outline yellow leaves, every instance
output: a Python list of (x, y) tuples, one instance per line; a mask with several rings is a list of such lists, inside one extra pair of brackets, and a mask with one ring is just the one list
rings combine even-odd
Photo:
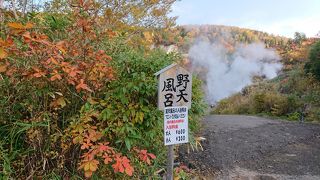
[(4, 48), (7, 47), (8, 47), (12, 45), (13, 43), (12, 39), (2, 40), (0, 37), (0, 60), (4, 59), (8, 57), (8, 53), (6, 49)]
[(142, 123), (144, 118), (144, 113), (142, 112), (137, 112), (135, 118), (135, 122), (139, 122)]
[(97, 99), (90, 97), (86, 100), (92, 105), (100, 104), (99, 103), (97, 100)]
[(153, 34), (149, 32), (143, 32), (144, 37), (147, 42), (152, 43), (153, 41)]
[(160, 9), (153, 9), (152, 12), (153, 15), (157, 17), (162, 16), (164, 15), (165, 11)]
[(85, 177), (89, 178), (90, 177), (92, 176), (93, 172), (95, 172), (98, 168), (99, 161), (95, 159), (93, 159), (91, 160), (86, 161), (78, 168), (80, 169), (84, 169), (85, 173)]
[(76, 144), (84, 142), (83, 141), (83, 137), (82, 136), (78, 136), (74, 138), (73, 137), (73, 141), (72, 139), (73, 144)]

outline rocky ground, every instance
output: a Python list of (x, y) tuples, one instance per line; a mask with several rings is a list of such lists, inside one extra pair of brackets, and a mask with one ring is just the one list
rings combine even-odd
[(196, 151), (188, 153), (185, 146), (181, 147), (179, 151), (179, 160), (191, 168), (195, 169), (207, 179), (241, 179), (267, 180), (271, 179), (314, 180), (320, 180), (320, 125), (310, 124), (301, 124), (297, 122), (290, 122), (282, 120), (273, 120), (259, 117), (247, 116), (219, 115), (213, 115), (207, 117), (203, 122), (203, 129), (199, 135), (207, 139), (201, 143), (205, 151)]

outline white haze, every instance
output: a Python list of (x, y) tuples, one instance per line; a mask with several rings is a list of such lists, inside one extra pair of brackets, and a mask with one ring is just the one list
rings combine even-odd
[(271, 79), (275, 77), (282, 66), (279, 62), (280, 58), (274, 50), (270, 49), (266, 49), (263, 43), (255, 43), (247, 45), (241, 44), (236, 47), (234, 52), (231, 56), (231, 58), (227, 58), (228, 52), (226, 48), (219, 43), (211, 43), (204, 41), (196, 41), (189, 51), (189, 57), (192, 63), (193, 68), (201, 67), (207, 70), (205, 79), (206, 81), (206, 91), (207, 99), (210, 104), (214, 104), (218, 101), (242, 90), (246, 86), (252, 84), (252, 80), (253, 76), (264, 76), (268, 79)]

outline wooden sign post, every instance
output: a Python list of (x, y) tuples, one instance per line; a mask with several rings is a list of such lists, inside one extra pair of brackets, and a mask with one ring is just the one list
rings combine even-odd
[(188, 111), (191, 107), (192, 78), (192, 74), (180, 66), (176, 64), (171, 65), (166, 67), (155, 74), (158, 78), (158, 109), (164, 111), (164, 144), (168, 146), (167, 167), (167, 180), (172, 180), (173, 178), (174, 150), (174, 145), (177, 144), (186, 143), (189, 141), (188, 136)]

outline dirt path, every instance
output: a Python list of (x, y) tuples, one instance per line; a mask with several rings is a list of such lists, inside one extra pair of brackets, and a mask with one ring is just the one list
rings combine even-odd
[(179, 156), (183, 162), (191, 167), (197, 169), (209, 179), (243, 179), (266, 180), (273, 179), (320, 180), (320, 125), (302, 124), (294, 122), (281, 121), (249, 116), (213, 115), (206, 118), (203, 122), (203, 130), (201, 135), (207, 139), (202, 143), (204, 151), (192, 152), (188, 154), (185, 148), (181, 148)]

